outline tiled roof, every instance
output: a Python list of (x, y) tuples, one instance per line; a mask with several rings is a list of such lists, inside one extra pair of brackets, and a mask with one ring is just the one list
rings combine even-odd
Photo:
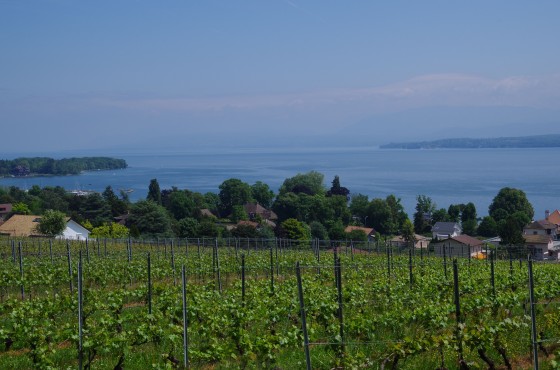
[(484, 242), (478, 239), (471, 236), (465, 234), (461, 234), (454, 237), (449, 238), (442, 241), (440, 243), (444, 243), (449, 240), (453, 240), (465, 245), (471, 246), (472, 247), (482, 245), (484, 244)]
[(445, 234), (453, 234), (456, 229), (460, 230), (460, 226), (457, 223), (453, 222), (437, 222), (433, 225), (432, 230), (432, 232), (435, 232)]
[(0, 226), (0, 234), (9, 235), (15, 237), (40, 236), (45, 236), (36, 231), (36, 229), (40, 216), (32, 215), (14, 215)]
[(544, 230), (551, 229), (556, 229), (557, 227), (555, 224), (550, 222), (546, 220), (539, 220), (531, 223), (524, 228), (527, 229)]
[(371, 235), (375, 233), (375, 231), (373, 228), (369, 228), (356, 226), (347, 226), (344, 231), (347, 233), (351, 232), (355, 230), (359, 230), (363, 232), (367, 235)]
[(553, 211), (555, 212), (550, 213), (549, 218), (548, 216), (548, 221), (554, 224), (559, 225), (560, 225), (560, 211), (558, 210)]
[(526, 244), (549, 244), (552, 240), (550, 236), (546, 235), (523, 235)]
[(272, 211), (265, 208), (258, 203), (247, 203), (243, 206), (245, 210), (249, 215), (253, 214), (258, 215), (265, 219), (276, 220), (278, 219), (277, 215)]

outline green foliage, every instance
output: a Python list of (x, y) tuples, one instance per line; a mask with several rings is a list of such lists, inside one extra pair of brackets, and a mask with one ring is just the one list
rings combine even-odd
[(221, 231), (213, 220), (209, 218), (203, 218), (200, 222), (198, 230), (198, 236), (201, 237), (216, 237), (220, 236), (221, 232)]
[(252, 198), (257, 202), (267, 209), (272, 206), (272, 202), (274, 198), (274, 193), (267, 184), (260, 181), (258, 181), (251, 186), (251, 190)]
[(166, 209), (152, 201), (146, 200), (140, 200), (131, 207), (131, 211), (129, 219), (129, 223), (135, 227), (141, 235), (152, 236), (167, 236), (171, 235), (171, 222)]
[(462, 229), (464, 234), (470, 235), (473, 236), (477, 234), (477, 220), (475, 219), (468, 219), (464, 221), (463, 221), (461, 225), (462, 225)]
[(402, 228), (402, 232), (401, 234), (405, 241), (409, 242), (411, 241), (415, 241), (414, 224), (407, 218), (404, 222)]
[(122, 159), (118, 159), (106, 157), (94, 157), (68, 158), (56, 160), (51, 158), (43, 157), (39, 157), (25, 158), (24, 157), (11, 160), (0, 160), (0, 177), (10, 175), (17, 176), (40, 175), (76, 175), (83, 171), (100, 170), (121, 169), (127, 167), (126, 161)]
[(435, 210), (432, 214), (431, 221), (432, 225), (438, 222), (448, 222), (450, 221), (450, 217), (447, 212), (444, 208), (443, 208)]
[(198, 236), (200, 226), (198, 220), (194, 218), (187, 217), (182, 219), (178, 222), (178, 228), (177, 235), (180, 237), (192, 238)]
[(482, 220), (478, 227), (477, 232), (480, 235), (486, 237), (493, 237), (498, 235), (498, 230), (496, 221), (490, 216), (485, 216)]
[(339, 220), (335, 220), (337, 221), (332, 221), (327, 224), (328, 235), (330, 240), (333, 241), (345, 240), (346, 237), (345, 228), (344, 224)]
[(12, 213), (22, 215), (27, 215), (31, 214), (31, 210), (29, 209), (28, 205), (22, 202), (18, 202), (18, 203), (13, 204), (12, 209)]
[(158, 179), (151, 179), (150, 182), (146, 199), (147, 200), (151, 201), (159, 205), (163, 204), (162, 203), (161, 192), (159, 184), (157, 180)]
[(369, 203), (369, 199), (367, 195), (359, 194), (359, 193), (351, 196), (350, 204), (349, 205), (349, 209), (352, 215), (358, 217), (362, 222), (367, 215)]
[(311, 239), (311, 235), (308, 226), (301, 222), (295, 219), (291, 218), (284, 221), (281, 225), (283, 231), (287, 239), (306, 241)]
[(259, 236), (257, 229), (253, 226), (251, 225), (247, 225), (241, 224), (243, 225), (239, 225), (232, 230), (232, 236), (239, 238), (255, 238)]
[(323, 183), (324, 179), (324, 175), (318, 172), (314, 171), (309, 172), (304, 174), (298, 174), (293, 177), (285, 179), (279, 191), (279, 195), (283, 195), (290, 192), (297, 194), (302, 193), (309, 195), (324, 194), (325, 190)]
[(417, 204), (415, 208), (416, 209), (413, 220), (415, 232), (419, 234), (423, 234), (430, 231), (432, 225), (431, 218), (437, 207), (430, 197), (423, 195), (417, 195)]
[(180, 220), (189, 217), (195, 217), (198, 211), (195, 201), (190, 192), (186, 191), (174, 190), (168, 196), (168, 200), (164, 204), (170, 213), (176, 220)]
[(100, 194), (96, 193), (92, 193), (85, 196), (80, 196), (76, 198), (80, 199), (79, 214), (82, 219), (88, 220), (95, 226), (100, 226), (112, 222), (113, 217), (110, 206)]
[(366, 234), (361, 230), (353, 230), (347, 233), (346, 234), (345, 240), (346, 239), (356, 242), (366, 242), (368, 239)]
[(489, 207), (489, 215), (493, 217), (496, 222), (499, 222), (505, 219), (509, 216), (517, 212), (522, 212), (526, 214), (530, 221), (534, 215), (534, 211), (525, 194), (522, 190), (506, 187), (501, 189), (492, 202)]
[(338, 175), (335, 175), (334, 179), (333, 179), (331, 189), (327, 192), (327, 196), (332, 196), (336, 195), (345, 197), (347, 202), (349, 195), (350, 191), (346, 187), (342, 187), (340, 184), (340, 180)]
[(37, 231), (42, 234), (52, 237), (62, 234), (62, 233), (66, 227), (66, 218), (65, 214), (59, 211), (53, 210), (47, 210), (40, 218), (39, 222), (37, 226)]
[(513, 215), (508, 216), (508, 218), (504, 220), (500, 220), (497, 224), (497, 228), (498, 234), (502, 240), (500, 244), (507, 245), (524, 245), (524, 239), (522, 233), (522, 231), (524, 224), (520, 219), (526, 215), (522, 212), (517, 213), (517, 217)]
[(234, 206), (241, 206), (252, 201), (252, 190), (250, 185), (238, 179), (232, 178), (223, 182), (219, 187), (220, 191), (219, 194), (220, 204), (219, 206), (221, 214), (226, 217), (232, 213)]
[(398, 229), (398, 225), (393, 221), (391, 210), (389, 206), (385, 200), (378, 198), (371, 201), (368, 207), (368, 223), (378, 232), (382, 234), (387, 235), (396, 233)]
[(118, 239), (127, 238), (130, 233), (129, 229), (125, 226), (117, 223), (106, 223), (100, 226), (95, 227), (91, 230), (90, 237), (93, 238), (103, 238)]
[(244, 207), (240, 205), (237, 205), (233, 206), (232, 211), (230, 217), (230, 221), (234, 223), (236, 223), (243, 220), (247, 220), (250, 218), (249, 217)]
[(324, 225), (317, 221), (312, 221), (309, 225), (312, 238), (318, 239), (321, 240), (328, 240), (328, 234), (327, 230)]
[(465, 205), (464, 206), (461, 213), (461, 220), (463, 223), (470, 220), (476, 220), (477, 218), (477, 213), (475, 205), (471, 202), (470, 202)]

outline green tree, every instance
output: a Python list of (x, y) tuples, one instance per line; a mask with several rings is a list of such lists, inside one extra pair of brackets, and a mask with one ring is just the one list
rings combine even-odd
[(415, 232), (419, 234), (423, 234), (430, 231), (432, 224), (431, 222), (432, 216), (435, 211), (437, 207), (430, 197), (423, 195), (418, 195), (417, 198), (416, 212), (414, 214), (414, 220), (413, 218)]
[[(364, 226), (368, 226), (365, 218), (368, 214), (369, 199), (367, 195), (359, 194), (359, 193), (351, 196), (349, 207), (352, 216), (357, 217), (361, 221), (359, 222), (364, 222)], [(367, 220), (370, 221), (372, 220)]]
[(398, 231), (398, 225), (394, 221), (392, 217), (392, 213), (390, 208), (386, 201), (380, 198), (376, 198), (371, 201), (368, 208), (368, 221), (375, 230), (380, 233), (385, 235), (394, 234)]
[(252, 198), (257, 202), (267, 209), (271, 207), (274, 197), (274, 193), (267, 184), (260, 181), (255, 182), (251, 187)]
[(198, 230), (198, 236), (201, 237), (219, 237), (221, 231), (213, 220), (209, 218), (203, 218), (200, 222), (200, 224)]
[(96, 193), (92, 193), (82, 197), (79, 208), (79, 214), (82, 218), (90, 221), (93, 226), (100, 226), (106, 223), (112, 222), (112, 214), (110, 206), (100, 194)]
[(465, 234), (473, 236), (477, 234), (477, 226), (478, 224), (476, 219), (467, 219), (461, 223), (462, 227), (462, 232)]
[(346, 233), (346, 235), (345, 239), (347, 239), (356, 242), (366, 242), (367, 240), (368, 239), (366, 234), (361, 230), (353, 230), (351, 231)]
[(46, 210), (40, 218), (39, 222), (37, 226), (37, 231), (42, 234), (52, 237), (63, 234), (62, 233), (66, 227), (66, 218), (65, 214), (59, 211), (53, 210)]
[(534, 210), (527, 198), (525, 193), (521, 190), (507, 187), (501, 189), (492, 202), (489, 207), (489, 215), (493, 217), (495, 221), (499, 223), (500, 221), (517, 212), (522, 212), (526, 214), (530, 220), (534, 215)]
[(111, 209), (111, 214), (115, 217), (122, 215), (127, 213), (128, 209), (128, 202), (123, 199), (119, 199), (113, 190), (111, 186), (107, 186), (103, 192), (102, 195), (105, 200), (109, 205)]
[(232, 178), (223, 182), (219, 187), (220, 211), (222, 215), (226, 217), (230, 215), (234, 206), (241, 206), (251, 201), (252, 201), (252, 191), (250, 185), (238, 179)]
[(493, 237), (498, 235), (497, 223), (496, 222), (491, 216), (485, 216), (478, 227), (477, 232), (480, 235), (486, 237)]
[(431, 224), (434, 224), (438, 222), (449, 222), (450, 218), (447, 211), (443, 208), (439, 208), (441, 209), (436, 209), (432, 214), (431, 220)]
[(334, 179), (333, 179), (331, 189), (327, 192), (327, 196), (331, 196), (335, 195), (342, 196), (346, 198), (346, 202), (348, 199), (350, 191), (346, 187), (342, 187), (340, 184), (340, 180), (338, 175), (335, 175)]
[(451, 222), (457, 222), (457, 224), (460, 220), (461, 213), (463, 206), (462, 204), (451, 204), (448, 208), (447, 213)]
[(336, 241), (345, 240), (346, 238), (345, 227), (341, 221), (342, 220), (335, 220), (337, 221), (332, 221), (327, 224), (326, 226), (328, 231), (329, 239), (332, 241)]
[(117, 223), (106, 223), (100, 226), (95, 227), (91, 230), (90, 237), (93, 238), (105, 238), (118, 239), (127, 238), (130, 233), (129, 229), (125, 226)]
[(163, 236), (171, 236), (171, 221), (165, 208), (150, 200), (141, 200), (134, 204), (131, 208), (129, 223), (135, 227), (141, 235), (145, 235), (150, 237)]
[(27, 215), (31, 214), (31, 210), (29, 209), (28, 205), (22, 202), (18, 202), (18, 203), (13, 204), (12, 209), (12, 213), (15, 214), (23, 215)]
[(243, 220), (247, 220), (250, 218), (249, 217), (244, 207), (240, 205), (234, 205), (230, 217), (230, 221), (234, 223), (236, 223)]
[(318, 172), (314, 171), (309, 172), (304, 174), (298, 174), (293, 177), (285, 179), (280, 189), (279, 194), (282, 195), (290, 192), (298, 194), (303, 193), (310, 195), (321, 194), (325, 194), (325, 189), (323, 183), (324, 179), (324, 175)]
[(522, 233), (522, 226), (519, 221), (515, 216), (511, 215), (506, 219), (498, 221), (498, 234), (501, 239), (501, 244), (506, 245), (524, 245), (524, 239)]
[(200, 225), (197, 219), (188, 217), (181, 219), (178, 223), (178, 227), (177, 236), (184, 238), (193, 238), (199, 236), (199, 229)]
[(475, 220), (476, 222), (477, 217), (477, 213), (475, 205), (471, 202), (470, 202), (465, 205), (464, 206), (461, 213), (461, 220), (463, 223), (470, 220)]
[(401, 202), (401, 199), (392, 194), (391, 194), (386, 197), (385, 201), (389, 207), (391, 211), (392, 221), (396, 227), (392, 233), (396, 234), (400, 230), (403, 228), (404, 222), (408, 219), (408, 215), (407, 215)]
[(292, 219), (288, 219), (281, 224), (283, 231), (288, 239), (304, 241), (311, 239), (310, 231), (308, 227), (303, 223), (295, 219), (291, 218)]
[(161, 194), (160, 186), (156, 178), (150, 180), (147, 197), (146, 199), (151, 201), (157, 204), (158, 205), (162, 205), (162, 201)]
[(406, 242), (415, 242), (415, 238), (414, 227), (413, 223), (407, 218), (404, 222), (402, 228), (402, 236)]
[(258, 237), (258, 232), (256, 228), (254, 226), (250, 225), (239, 225), (233, 229), (232, 232), (232, 236), (239, 238), (254, 238)]
[(317, 221), (312, 221), (309, 225), (312, 238), (318, 239), (321, 240), (328, 240), (328, 234), (327, 230), (324, 225)]
[(168, 199), (166, 203), (166, 207), (170, 213), (176, 220), (180, 220), (187, 217), (193, 217), (197, 212), (196, 205), (193, 199), (184, 191), (177, 190), (172, 192), (168, 195)]

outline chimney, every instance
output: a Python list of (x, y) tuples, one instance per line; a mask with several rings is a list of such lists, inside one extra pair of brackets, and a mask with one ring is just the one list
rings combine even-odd
[(550, 212), (549, 210), (545, 210), (545, 219), (548, 220), (549, 218)]

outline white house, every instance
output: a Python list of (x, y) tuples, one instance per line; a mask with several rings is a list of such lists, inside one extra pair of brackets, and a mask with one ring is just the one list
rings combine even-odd
[(62, 234), (56, 237), (60, 239), (83, 240), (88, 239), (90, 232), (85, 228), (73, 220), (69, 219), (67, 222), (66, 227)]

